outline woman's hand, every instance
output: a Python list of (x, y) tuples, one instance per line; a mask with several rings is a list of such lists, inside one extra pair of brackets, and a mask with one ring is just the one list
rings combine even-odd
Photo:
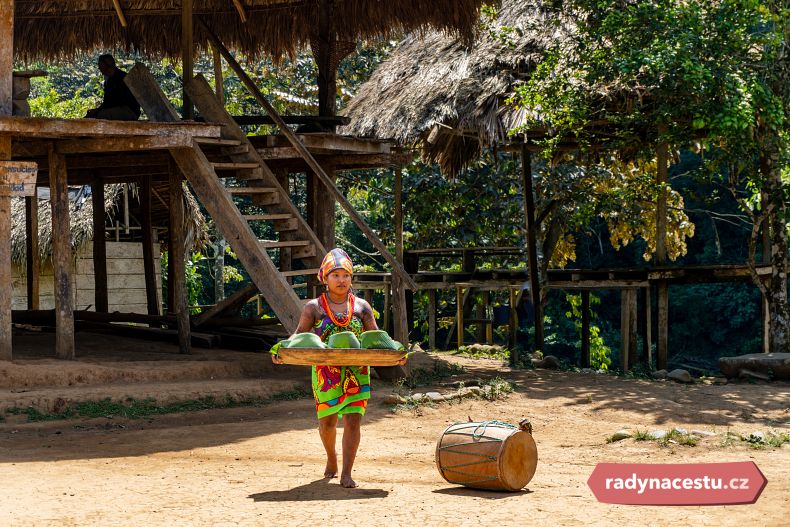
[(397, 366), (401, 366), (406, 365), (407, 361), (407, 357), (405, 356), (399, 360), (396, 364)]
[(271, 355), (272, 361), (275, 364), (284, 364), (284, 361), (278, 356), (280, 355)]

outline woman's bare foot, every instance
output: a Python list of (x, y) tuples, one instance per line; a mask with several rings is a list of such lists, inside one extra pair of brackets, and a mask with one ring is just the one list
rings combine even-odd
[(340, 485), (345, 488), (355, 488), (358, 486), (357, 485), (350, 475), (342, 475), (340, 481)]
[(333, 478), (337, 477), (338, 467), (337, 459), (336, 458), (333, 460), (328, 460), (327, 463), (324, 474), (324, 478)]

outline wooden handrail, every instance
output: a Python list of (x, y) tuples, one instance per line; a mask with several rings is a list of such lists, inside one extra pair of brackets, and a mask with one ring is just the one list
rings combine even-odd
[(416, 291), (417, 285), (405, 270), (402, 265), (388, 250), (376, 233), (370, 228), (344, 195), (295, 134), (285, 123), (273, 107), (219, 39), (202, 19), (196, 19), (215, 47), (220, 53), (248, 90), (280, 129), (310, 168), (319, 178), (333, 197), (343, 207), (350, 217), (392, 267), (393, 271), (399, 275), (409, 289)]

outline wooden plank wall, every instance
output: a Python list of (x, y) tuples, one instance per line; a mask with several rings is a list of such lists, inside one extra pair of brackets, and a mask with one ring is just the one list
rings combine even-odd
[[(117, 242), (106, 242), (109, 301), (109, 312), (115, 311), (147, 314), (145, 277), (143, 273), (143, 248), (141, 243)], [(95, 311), (94, 301), (93, 242), (89, 242), (80, 249), (75, 263), (76, 269), (72, 275), (75, 281), (72, 288), (76, 296), (75, 309), (84, 310), (90, 306), (90, 311)], [(23, 267), (13, 266), (13, 309), (27, 310), (26, 272)], [(42, 267), (40, 281), (40, 309), (54, 309), (53, 284), (53, 273), (51, 262)], [(153, 244), (158, 300), (161, 307), (161, 271), (159, 263), (160, 252), (158, 243)]]

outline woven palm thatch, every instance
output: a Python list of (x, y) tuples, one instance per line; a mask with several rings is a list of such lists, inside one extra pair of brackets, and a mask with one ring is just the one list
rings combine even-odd
[[(18, 59), (59, 59), (98, 49), (124, 49), (155, 57), (178, 57), (181, 52), (181, 14), (182, 0), (121, 0), (120, 4), (128, 25), (123, 27), (111, 0), (15, 0), (15, 50)], [(194, 16), (207, 23), (227, 47), (255, 58), (263, 53), (276, 58), (295, 53), (299, 48), (308, 44), (318, 28), (319, 0), (240, 0), (247, 20), (245, 24), (232, 0), (193, 0)], [(330, 0), (334, 30), (339, 41), (356, 42), (361, 39), (435, 29), (459, 35), (472, 35), (483, 0)], [(206, 49), (207, 37), (196, 23), (194, 37), (198, 49)]]
[[(71, 200), (69, 205), (70, 241), (73, 254), (87, 242), (93, 239), (93, 207), (91, 198), (80, 202)], [(188, 246), (200, 246), (205, 242), (207, 235), (207, 226), (198, 204), (191, 192), (184, 191), (186, 212), (184, 218), (184, 228)], [(25, 198), (12, 198), (12, 261), (14, 265), (24, 266), (26, 262)], [(46, 261), (52, 255), (52, 219), (50, 202), (39, 198), (38, 217), (38, 230), (39, 254), (42, 261)], [(112, 217), (119, 213), (119, 202), (123, 189), (123, 184), (105, 185), (105, 212)], [(166, 207), (152, 204), (154, 216), (157, 208), (166, 209)]]
[(421, 149), (426, 161), (438, 163), (446, 174), (456, 174), (471, 161), (479, 157), (482, 149), (507, 142), (507, 131), (524, 123), (525, 111), (506, 104), (515, 84), (527, 78), (546, 48), (557, 39), (567, 37), (573, 27), (541, 3), (518, 0), (504, 0), (495, 18), (481, 20), (483, 28), (470, 46), (460, 39), (437, 32), (407, 37), (361, 88), (343, 113), (351, 118), (351, 124), (341, 129), (340, 133), (389, 139)]

